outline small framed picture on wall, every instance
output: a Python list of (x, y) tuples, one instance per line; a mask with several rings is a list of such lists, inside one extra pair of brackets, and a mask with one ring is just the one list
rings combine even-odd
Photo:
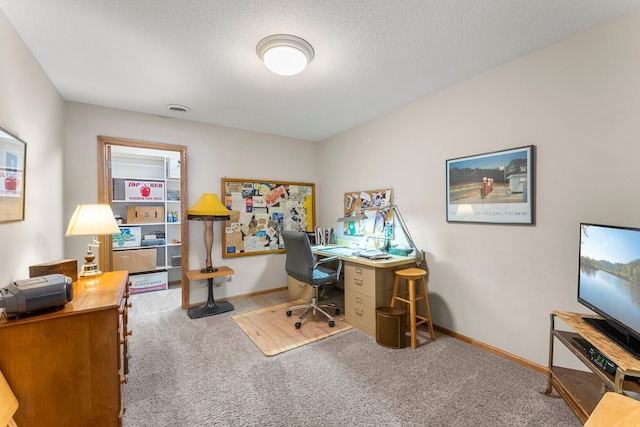
[(25, 183), (26, 143), (7, 131), (0, 128), (0, 223), (5, 222), (23, 221), (25, 217), (24, 209), (25, 205)]

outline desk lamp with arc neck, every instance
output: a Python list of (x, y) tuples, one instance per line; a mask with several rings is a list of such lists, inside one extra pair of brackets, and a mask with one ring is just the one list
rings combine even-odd
[(369, 219), (365, 212), (370, 210), (377, 211), (378, 214), (382, 214), (390, 210), (395, 214), (394, 218), (397, 218), (401, 228), (416, 259), (416, 265), (419, 266), (424, 260), (424, 252), (416, 247), (414, 241), (396, 204), (391, 204), (381, 207), (375, 206), (362, 209), (356, 209), (351, 216), (345, 216), (337, 219), (337, 222), (351, 222)]
[(205, 268), (201, 270), (202, 273), (213, 272), (218, 270), (212, 266), (212, 258), (211, 256), (214, 236), (213, 227), (213, 221), (222, 221), (230, 219), (230, 212), (220, 201), (216, 194), (204, 193), (195, 205), (188, 209), (188, 220), (205, 221), (205, 235), (206, 259)]

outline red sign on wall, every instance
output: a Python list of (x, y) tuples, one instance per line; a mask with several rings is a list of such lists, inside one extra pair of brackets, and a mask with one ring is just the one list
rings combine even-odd
[(141, 181), (125, 180), (125, 200), (130, 201), (164, 201), (165, 192), (164, 186), (164, 182), (152, 181)]

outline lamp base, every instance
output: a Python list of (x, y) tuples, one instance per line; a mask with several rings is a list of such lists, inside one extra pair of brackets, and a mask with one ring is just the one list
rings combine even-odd
[(206, 267), (200, 270), (201, 273), (208, 273), (217, 272), (218, 270), (218, 268), (216, 267)]
[(82, 271), (78, 273), (78, 277), (81, 278), (86, 278), (95, 277), (99, 276), (103, 274), (103, 272), (99, 270), (95, 270), (97, 271), (87, 272), (88, 273), (82, 272)]
[[(192, 319), (196, 319), (210, 316), (227, 312), (235, 310), (232, 304), (226, 301), (218, 303), (215, 302), (213, 295), (213, 278), (208, 278), (208, 299), (206, 304), (202, 306), (188, 309), (187, 314)], [(213, 271), (217, 271), (217, 269)]]
[(203, 306), (188, 309), (188, 316), (192, 319), (196, 319), (210, 316), (231, 311), (235, 310), (231, 303), (224, 301), (226, 302), (221, 302), (211, 305), (207, 304)]
[(86, 263), (82, 265), (82, 268), (78, 275), (81, 278), (91, 277), (95, 277), (103, 274), (103, 272), (99, 270), (97, 264), (93, 263)]

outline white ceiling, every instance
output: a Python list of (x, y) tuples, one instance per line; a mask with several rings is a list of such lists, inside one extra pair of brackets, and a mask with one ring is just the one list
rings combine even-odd
[[(0, 0), (0, 6), (65, 100), (79, 102), (318, 141), (358, 125), (405, 104), (639, 7), (639, 0)], [(297, 76), (283, 77), (270, 73), (255, 54), (256, 45), (263, 37), (280, 33), (294, 34), (307, 40), (314, 46), (315, 58), (308, 68)], [(187, 113), (175, 113), (166, 108), (166, 104), (182, 104), (192, 109)]]

